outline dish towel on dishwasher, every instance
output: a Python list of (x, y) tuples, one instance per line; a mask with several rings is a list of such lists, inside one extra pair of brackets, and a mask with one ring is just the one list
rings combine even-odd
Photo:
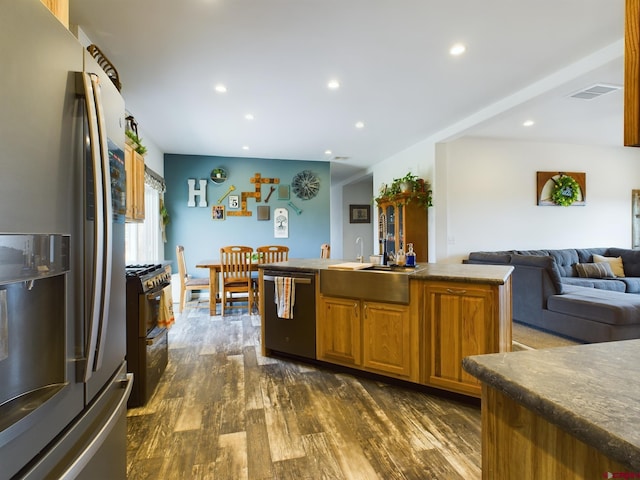
[(295, 301), (295, 280), (291, 277), (275, 277), (275, 291), (274, 300), (277, 306), (277, 314), (279, 318), (288, 319), (293, 319), (293, 312)]

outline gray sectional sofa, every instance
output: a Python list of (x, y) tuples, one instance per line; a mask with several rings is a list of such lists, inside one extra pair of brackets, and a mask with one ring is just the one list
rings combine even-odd
[(590, 248), (585, 249), (527, 250), (515, 250), (492, 252), (472, 252), (464, 263), (485, 264), (508, 264), (514, 266), (513, 280), (513, 320), (549, 331), (584, 342), (589, 343), (640, 338), (640, 251), (617, 248)]

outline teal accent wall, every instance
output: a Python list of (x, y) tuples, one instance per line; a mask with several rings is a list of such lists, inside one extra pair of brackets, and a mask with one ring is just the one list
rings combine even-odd
[[(173, 262), (172, 270), (176, 273), (175, 252), (176, 245), (184, 245), (188, 272), (195, 277), (207, 277), (208, 271), (194, 267), (198, 260), (219, 258), (219, 248), (228, 245), (246, 245), (255, 249), (259, 246), (277, 244), (289, 246), (289, 258), (316, 258), (320, 256), (320, 244), (330, 242), (330, 167), (328, 162), (322, 162), (169, 154), (164, 155), (164, 175), (166, 183), (165, 203), (170, 216), (164, 254), (166, 259)], [(212, 220), (212, 208), (232, 184), (236, 190), (231, 194), (241, 196), (241, 192), (255, 192), (255, 184), (250, 181), (257, 172), (264, 178), (280, 178), (280, 184), (290, 185), (294, 176), (304, 170), (310, 170), (317, 175), (320, 181), (320, 191), (314, 199), (304, 200), (297, 197), (290, 187), (290, 201), (303, 211), (299, 215), (287, 204), (289, 200), (279, 200), (277, 186), (268, 203), (263, 202), (270, 191), (270, 184), (261, 184), (262, 201), (258, 203), (254, 198), (247, 198), (247, 210), (251, 212), (251, 216), (226, 216), (225, 220)], [(195, 179), (197, 189), (200, 179), (207, 179), (207, 207), (188, 207), (188, 179)], [(274, 238), (273, 211), (281, 206), (289, 211), (289, 238)], [(211, 170), (217, 167), (223, 167), (229, 175), (225, 183), (216, 185), (210, 179)], [(257, 221), (257, 209), (258, 205), (270, 207), (270, 219), (266, 221)], [(225, 207), (225, 213), (230, 212), (228, 197), (221, 202)]]

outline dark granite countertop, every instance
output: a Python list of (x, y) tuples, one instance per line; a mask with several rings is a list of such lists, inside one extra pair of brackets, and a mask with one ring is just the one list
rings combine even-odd
[[(504, 284), (514, 270), (512, 266), (467, 264), (445, 264), (425, 263), (417, 266), (414, 271), (407, 273), (413, 279), (477, 283), (494, 284), (499, 285)], [(285, 262), (260, 265), (259, 268), (281, 271), (315, 272), (326, 269), (331, 265), (342, 263), (350, 260), (336, 259), (325, 259), (313, 258), (311, 259), (291, 259)]]
[(418, 266), (413, 278), (443, 281), (494, 284), (501, 285), (505, 283), (513, 271), (513, 267), (506, 265), (455, 264), (437, 263), (428, 263)]
[(464, 369), (488, 385), (502, 392), (548, 421), (560, 427), (588, 445), (635, 471), (640, 471), (640, 370), (640, 340), (620, 341), (528, 351), (473, 356), (463, 359)]

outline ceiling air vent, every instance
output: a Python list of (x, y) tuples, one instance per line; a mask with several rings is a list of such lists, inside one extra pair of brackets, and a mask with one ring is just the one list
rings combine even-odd
[(605, 84), (596, 84), (594, 85), (576, 92), (568, 96), (574, 98), (590, 100), (595, 98), (621, 89), (622, 87), (617, 85)]
[(333, 161), (345, 161), (349, 159), (351, 157), (345, 156), (334, 156), (332, 160)]

